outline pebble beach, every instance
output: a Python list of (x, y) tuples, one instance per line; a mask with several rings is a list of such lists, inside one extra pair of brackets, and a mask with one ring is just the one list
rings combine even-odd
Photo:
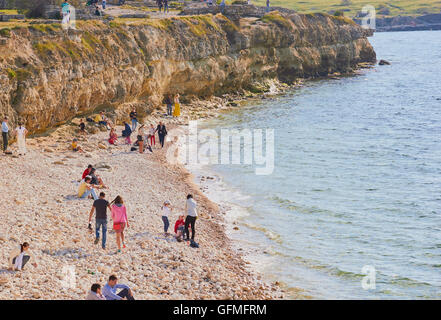
[[(65, 125), (43, 137), (27, 139), (28, 153), (24, 156), (16, 156), (15, 145), (10, 146), (15, 155), (1, 155), (2, 171), (0, 182), (2, 197), (0, 209), (3, 226), (0, 231), (0, 299), (84, 299), (92, 283), (100, 283), (104, 285), (111, 274), (117, 275), (120, 283), (130, 285), (136, 299), (279, 299), (284, 298), (284, 293), (276, 284), (268, 283), (252, 270), (241, 254), (232, 248), (232, 244), (225, 232), (226, 224), (223, 213), (218, 206), (205, 197), (191, 175), (182, 165), (167, 163), (165, 155), (167, 145), (161, 150), (157, 144), (152, 153), (129, 152), (130, 146), (124, 144), (120, 137), (118, 146), (111, 146), (107, 143), (108, 131), (103, 131), (82, 137), (75, 134), (71, 126)], [(127, 207), (130, 226), (125, 232), (127, 248), (120, 253), (116, 253), (115, 233), (111, 230), (111, 221), (109, 216), (106, 250), (94, 244), (95, 232), (87, 228), (89, 213), (94, 200), (77, 198), (77, 192), (82, 173), (89, 163), (93, 165), (108, 188), (103, 190), (108, 200), (112, 200), (118, 195), (122, 196)], [(179, 214), (184, 214), (185, 202), (187, 193), (192, 193), (197, 201), (199, 216), (196, 225), (196, 239), (200, 248), (192, 248), (185, 242), (177, 242), (172, 235), (164, 236), (161, 216), (161, 206), (165, 200), (170, 200), (173, 210), (170, 219), (170, 233)], [(30, 243), (32, 256), (36, 258), (37, 267), (29, 264), (20, 272), (7, 271), (9, 253), (25, 241)], [(85, 152), (77, 153), (69, 150), (69, 141), (76, 136)], [(169, 129), (179, 124), (162, 119)], [(149, 118), (144, 123), (157, 123), (157, 118)], [(122, 127), (118, 126), (117, 131), (120, 136)]]

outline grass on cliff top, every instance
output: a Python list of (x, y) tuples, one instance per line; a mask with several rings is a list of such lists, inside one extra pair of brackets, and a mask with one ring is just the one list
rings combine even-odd
[(166, 18), (156, 19), (121, 18), (117, 18), (110, 23), (110, 28), (118, 28), (125, 25), (147, 25), (162, 30), (170, 30), (176, 21), (179, 21), (184, 23), (194, 35), (201, 37), (213, 31), (221, 31), (221, 27), (214, 21), (214, 15), (208, 14), (206, 15), (184, 16)]
[[(318, 12), (328, 12), (341, 10), (345, 11), (345, 15), (348, 17), (355, 17), (356, 13), (362, 10), (363, 6), (370, 5), (374, 6), (377, 11), (377, 15), (393, 16), (402, 15), (417, 15), (429, 13), (440, 13), (441, 9), (441, 0), (304, 0), (300, 1), (294, 0), (271, 0), (270, 2), (271, 6), (278, 6), (296, 10), (301, 13)], [(266, 6), (266, 0), (252, 0), (252, 3), (259, 6)], [(389, 14), (382, 14), (380, 8), (386, 7), (389, 11)]]

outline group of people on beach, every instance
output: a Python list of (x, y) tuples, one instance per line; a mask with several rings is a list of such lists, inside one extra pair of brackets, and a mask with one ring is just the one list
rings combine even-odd
[[(106, 194), (101, 191), (98, 198), (95, 189), (101, 189), (106, 188), (101, 178), (95, 174), (95, 168), (91, 165), (88, 166), (83, 173), (77, 196), (82, 199), (89, 198), (94, 200), (89, 216), (89, 221), (88, 228), (92, 231), (92, 218), (95, 212), (95, 245), (100, 241), (100, 230), (102, 235), (101, 240), (102, 249), (106, 249), (107, 231), (107, 209), (111, 212), (113, 224), (113, 229), (116, 233), (117, 253), (121, 252), (121, 249), (125, 249), (124, 234), (125, 228), (129, 226), (126, 207), (124, 206), (124, 202), (121, 196), (117, 196), (110, 204), (106, 199)], [(194, 241), (195, 235), (195, 224), (197, 217), (197, 204), (192, 195), (188, 194), (185, 206), (186, 217), (184, 221), (184, 215), (179, 215), (176, 221), (174, 230), (177, 241)], [(170, 225), (169, 219), (173, 209), (169, 201), (165, 201), (161, 209), (161, 218), (163, 222), (164, 235), (169, 236), (168, 230)]]
[[(27, 150), (26, 147), (26, 135), (28, 134), (28, 130), (24, 127), (22, 122), (20, 121), (19, 120), (18, 126), (13, 132), (13, 133), (17, 140), (18, 148), (18, 154), (21, 155), (25, 155)], [(2, 128), (3, 150), (4, 154), (9, 154), (12, 153), (8, 151), (9, 139), (9, 134), (8, 117), (4, 117), (1, 127)]]

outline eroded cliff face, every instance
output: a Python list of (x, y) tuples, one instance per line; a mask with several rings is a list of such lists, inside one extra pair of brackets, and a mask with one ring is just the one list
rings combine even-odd
[(327, 15), (280, 14), (274, 11), (260, 19), (246, 18), (233, 22), (221, 15), (209, 15), (179, 18), (105, 22), (93, 21), (77, 23), (77, 30), (66, 33), (59, 25), (37, 25), (1, 31), (5, 40), (0, 42), (0, 114), (7, 115), (15, 122), (21, 118), (31, 131), (40, 131), (63, 122), (81, 113), (85, 113), (101, 108), (118, 108), (134, 102), (141, 112), (148, 112), (161, 104), (164, 94), (180, 94), (187, 97), (196, 96), (203, 97), (244, 90), (253, 90), (255, 84), (268, 79), (278, 79), (284, 82), (292, 82), (299, 78), (322, 76), (336, 72), (347, 72), (356, 67), (358, 63), (376, 61), (375, 52), (367, 40), (365, 31), (355, 24)]

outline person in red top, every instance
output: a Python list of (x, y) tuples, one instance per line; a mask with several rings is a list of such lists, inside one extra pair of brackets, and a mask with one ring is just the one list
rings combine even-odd
[(176, 235), (176, 239), (179, 241), (182, 241), (182, 238), (184, 233), (184, 229), (185, 223), (183, 214), (182, 216), (181, 214), (175, 224), (174, 231)]
[(82, 179), (85, 179), (86, 176), (89, 175), (93, 167), (92, 165), (88, 165), (87, 169), (85, 169), (84, 173), (83, 171)]

